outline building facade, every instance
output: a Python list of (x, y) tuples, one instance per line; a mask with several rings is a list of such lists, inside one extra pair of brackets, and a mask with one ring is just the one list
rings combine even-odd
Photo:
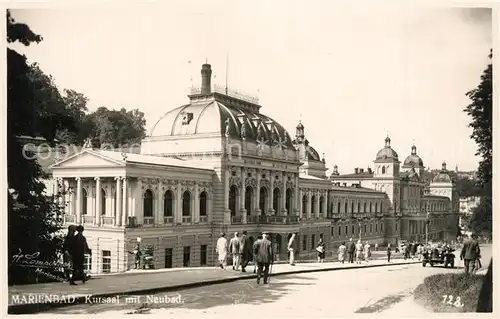
[[(153, 246), (155, 268), (213, 265), (216, 259), (215, 244), (220, 232), (225, 232), (229, 238), (232, 233), (247, 230), (252, 240), (263, 231), (270, 232), (279, 259), (287, 258), (287, 243), (292, 233), (298, 233), (297, 241), (298, 260), (313, 257), (319, 238), (324, 240), (330, 253), (335, 252), (340, 243), (352, 238), (379, 244), (405, 239), (422, 240), (426, 221), (430, 220), (429, 237), (433, 239), (455, 238), (453, 205), (455, 198), (453, 182), (442, 179), (431, 184), (430, 194), (424, 193), (424, 183), (420, 176), (423, 166), (414, 149), (400, 171), (397, 155), (390, 147), (390, 139), (386, 138), (386, 146), (376, 155), (374, 171), (357, 169), (355, 174), (340, 175), (337, 170), (328, 178), (325, 161), (307, 140), (304, 124), (298, 123), (294, 138), (279, 123), (260, 112), (261, 107), (256, 99), (211, 86), (211, 65), (202, 65), (202, 87), (192, 90), (189, 103), (167, 112), (154, 126), (150, 135), (142, 141), (140, 154), (87, 148), (54, 164), (51, 171), (56, 187), (64, 188), (66, 205), (64, 218), (66, 224), (83, 224), (92, 253), (87, 262), (89, 272), (94, 273), (126, 271), (134, 267), (133, 249), (139, 240), (142, 246)], [(445, 166), (441, 174), (446, 175)]]

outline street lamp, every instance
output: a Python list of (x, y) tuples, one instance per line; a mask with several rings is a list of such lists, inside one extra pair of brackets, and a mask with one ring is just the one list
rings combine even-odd
[(426, 226), (426, 230), (425, 234), (426, 238), (426, 246), (428, 246), (428, 242), (429, 228), (430, 221), (429, 216), (429, 211), (427, 211)]

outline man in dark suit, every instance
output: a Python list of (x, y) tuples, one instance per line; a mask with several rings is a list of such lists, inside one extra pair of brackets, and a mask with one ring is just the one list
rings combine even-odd
[(77, 233), (75, 237), (74, 236), (74, 241), (73, 245), (74, 252), (72, 256), (73, 266), (73, 281), (71, 285), (76, 285), (74, 280), (81, 277), (82, 283), (85, 283), (86, 279), (86, 276), (84, 272), (84, 266), (85, 254), (90, 252), (85, 236), (83, 236), (84, 227), (80, 225), (76, 229)]
[(476, 260), (480, 258), (480, 250), (479, 243), (475, 239), (473, 235), (472, 237), (464, 241), (460, 256), (460, 260), (464, 259), (464, 269), (466, 274), (475, 273), (476, 267)]
[(348, 257), (349, 259), (349, 263), (354, 263), (354, 257), (355, 247), (355, 243), (354, 243), (352, 238), (351, 237), (347, 246)]
[(269, 270), (270, 264), (272, 264), (274, 260), (274, 257), (272, 249), (272, 245), (268, 238), (268, 234), (263, 232), (263, 238), (255, 242), (253, 248), (258, 268), (257, 273), (257, 284), (259, 284), (263, 273), (264, 284), (268, 283)]
[(246, 272), (246, 270), (245, 269), (253, 255), (252, 252), (252, 244), (250, 241), (250, 239), (247, 234), (247, 230), (243, 231), (242, 235), (240, 239), (240, 246), (242, 259), (241, 262), (242, 272)]

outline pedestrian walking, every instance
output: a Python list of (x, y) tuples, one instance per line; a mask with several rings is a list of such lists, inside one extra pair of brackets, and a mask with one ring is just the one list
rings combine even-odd
[(389, 264), (391, 260), (391, 256), (392, 252), (391, 249), (391, 245), (390, 242), (387, 246), (387, 261)]
[(253, 262), (254, 266), (253, 273), (255, 274), (257, 271), (257, 258), (254, 249), (257, 242), (257, 241), (262, 240), (262, 235), (258, 235), (257, 240), (252, 244), (252, 248)]
[(263, 283), (266, 284), (268, 283), (269, 271), (269, 267), (274, 261), (274, 256), (271, 243), (268, 239), (268, 233), (263, 233), (262, 239), (255, 242), (253, 247), (256, 258), (257, 266), (257, 284), (260, 284), (261, 277), (263, 277)]
[(460, 258), (464, 260), (464, 269), (466, 274), (474, 274), (476, 270), (476, 262), (479, 257), (480, 259), (480, 248), (478, 243), (472, 235), (472, 238), (468, 238), (465, 240), (461, 251)]
[(240, 257), (241, 253), (240, 248), (240, 242), (239, 233), (235, 231), (234, 236), (230, 241), (229, 246), (230, 253), (232, 254), (232, 264), (233, 262), (232, 269), (234, 270), (238, 270), (240, 265)]
[(356, 262), (357, 264), (361, 264), (361, 261), (363, 257), (363, 245), (361, 241), (362, 240), (358, 240), (357, 244), (355, 245), (356, 253)]
[(415, 259), (418, 247), (417, 248), (417, 243), (415, 242), (414, 241), (411, 247), (411, 258), (412, 260)]
[(289, 265), (294, 266), (295, 266), (294, 259), (295, 261), (294, 250), (294, 246), (296, 234), (294, 233), (293, 233), (290, 238), (289, 242), (288, 243), (289, 258)]
[(378, 247), (379, 247), (378, 243), (375, 243), (375, 251), (378, 251)]
[(240, 239), (241, 259), (241, 268), (242, 272), (246, 272), (246, 267), (253, 256), (252, 249), (252, 244), (249, 237), (248, 238), (247, 232), (248, 231), (244, 230)]
[(355, 243), (354, 243), (352, 238), (351, 237), (347, 246), (347, 250), (349, 259), (349, 263), (354, 263), (354, 256), (356, 248), (355, 247)]
[(227, 256), (227, 240), (224, 233), (221, 233), (216, 245), (216, 252), (218, 255), (219, 266), (222, 270), (226, 268)]
[(366, 262), (367, 263), (368, 263), (371, 256), (371, 246), (368, 241), (366, 241), (364, 247), (363, 252), (364, 258)]
[(88, 246), (86, 238), (83, 234), (84, 228), (81, 224), (76, 227), (77, 234), (74, 237), (73, 252), (72, 256), (73, 270), (72, 281), (71, 279), (70, 285), (76, 285), (75, 280), (78, 280), (78, 278), (81, 278), (83, 285), (86, 281), (86, 276), (84, 272), (84, 266), (85, 254), (91, 253)]
[(64, 273), (69, 283), (73, 285), (74, 281), (72, 275), (73, 266), (72, 261), (72, 257), (74, 253), (74, 249), (76, 229), (76, 225), (70, 225), (68, 228), (68, 232), (65, 238), (63, 245), (63, 261)]
[(317, 259), (318, 257), (318, 262), (322, 263), (324, 262), (325, 254), (325, 245), (322, 238), (321, 237), (316, 248), (316, 249), (318, 253)]
[(340, 263), (344, 264), (345, 258), (347, 247), (345, 246), (345, 242), (344, 242), (339, 246), (338, 251), (338, 258), (340, 262)]

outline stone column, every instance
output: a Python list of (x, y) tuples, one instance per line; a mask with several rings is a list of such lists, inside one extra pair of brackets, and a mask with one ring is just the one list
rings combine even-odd
[(196, 183), (194, 189), (194, 221), (195, 223), (199, 223), (200, 219), (200, 202), (199, 198), (200, 194), (199, 187), (198, 183)]
[[(302, 203), (304, 194), (302, 190), (299, 190), (299, 200), (298, 198), (297, 202), (299, 213), (299, 218), (303, 219), (303, 214), (307, 212), (305, 212), (303, 211), (303, 207)], [(295, 188), (298, 189), (298, 188), (299, 187)]]
[(191, 192), (190, 203), (190, 211), (191, 223), (194, 223), (195, 219), (196, 211), (196, 206), (195, 208), (196, 202), (195, 198), (197, 196)]
[(293, 208), (297, 216), (302, 216), (301, 213), (301, 204), (302, 198), (299, 186), (299, 179), (298, 174), (296, 174), (295, 179), (295, 183), (294, 187), (295, 193), (295, 198), (294, 203), (295, 201), (295, 207)]
[(122, 199), (122, 198), (121, 178), (117, 177), (115, 178), (116, 182), (116, 194), (115, 205), (116, 209), (115, 214), (115, 224), (116, 226), (120, 226), (121, 222), (122, 208), (121, 209)]
[(315, 207), (316, 205), (315, 210), (315, 217), (317, 220), (320, 216), (320, 192), (318, 191), (316, 191), (316, 198)]
[(176, 203), (175, 207), (174, 218), (174, 222), (177, 223), (182, 223), (182, 188), (181, 183), (179, 180), (177, 183), (177, 194), (175, 203)]
[(128, 201), (128, 192), (127, 177), (123, 177), (123, 189), (122, 202), (122, 217), (120, 226), (125, 226), (129, 223), (127, 223), (128, 213), (128, 209), (127, 205)]
[(70, 213), (70, 194), (69, 181), (67, 180), (63, 180), (63, 185), (65, 193), (63, 201), (64, 205), (64, 213), (67, 215), (71, 214)]
[(256, 193), (254, 199), (255, 197), (255, 206), (254, 204), (255, 210), (255, 215), (258, 216), (261, 214), (260, 205), (260, 187), (261, 175), (261, 171), (262, 170), (258, 169), (256, 171)]
[(310, 190), (307, 194), (308, 201), (307, 202), (306, 213), (307, 219), (311, 219), (311, 215), (312, 199), (312, 194)]
[(95, 209), (96, 215), (95, 213), (94, 225), (100, 226), (101, 224), (101, 200), (102, 202), (101, 182), (100, 177), (95, 177), (94, 179), (96, 182), (96, 200), (95, 205), (96, 205)]
[(245, 224), (247, 223), (247, 212), (245, 207), (246, 191), (246, 184), (245, 186), (246, 180), (246, 170), (242, 166), (240, 176), (241, 174), (241, 181), (240, 200), (240, 210), (242, 218), (242, 223)]
[(82, 187), (81, 178), (79, 177), (76, 178), (77, 184), (76, 204), (76, 219), (75, 223), (77, 224), (81, 224), (82, 214)]
[(70, 187), (68, 188), (69, 196), (68, 213), (70, 215), (75, 215), (75, 194), (74, 188)]
[(224, 173), (223, 171), (224, 177), (224, 219), (223, 219), (225, 224), (230, 224), (231, 222), (231, 213), (229, 207), (229, 190), (230, 192), (229, 181), (231, 172), (230, 171), (230, 166), (226, 165), (225, 164)]
[(328, 192), (324, 192), (323, 195), (323, 218), (327, 218), (328, 216)]
[[(286, 207), (287, 201), (287, 177), (285, 172), (282, 172), (282, 188), (281, 195), (282, 193), (281, 202), (281, 215), (283, 216), (287, 216), (287, 211)], [(292, 209), (291, 206), (290, 209)]]
[(268, 212), (266, 212), (270, 215), (274, 215), (275, 212), (274, 209), (273, 205), (274, 201), (274, 181), (275, 179), (274, 172), (269, 171), (269, 180), (270, 184), (269, 195)]
[(158, 190), (158, 203), (156, 212), (155, 217), (155, 224), (162, 225), (164, 224), (164, 208), (165, 210), (164, 203), (164, 197), (163, 184), (162, 180), (159, 181)]

